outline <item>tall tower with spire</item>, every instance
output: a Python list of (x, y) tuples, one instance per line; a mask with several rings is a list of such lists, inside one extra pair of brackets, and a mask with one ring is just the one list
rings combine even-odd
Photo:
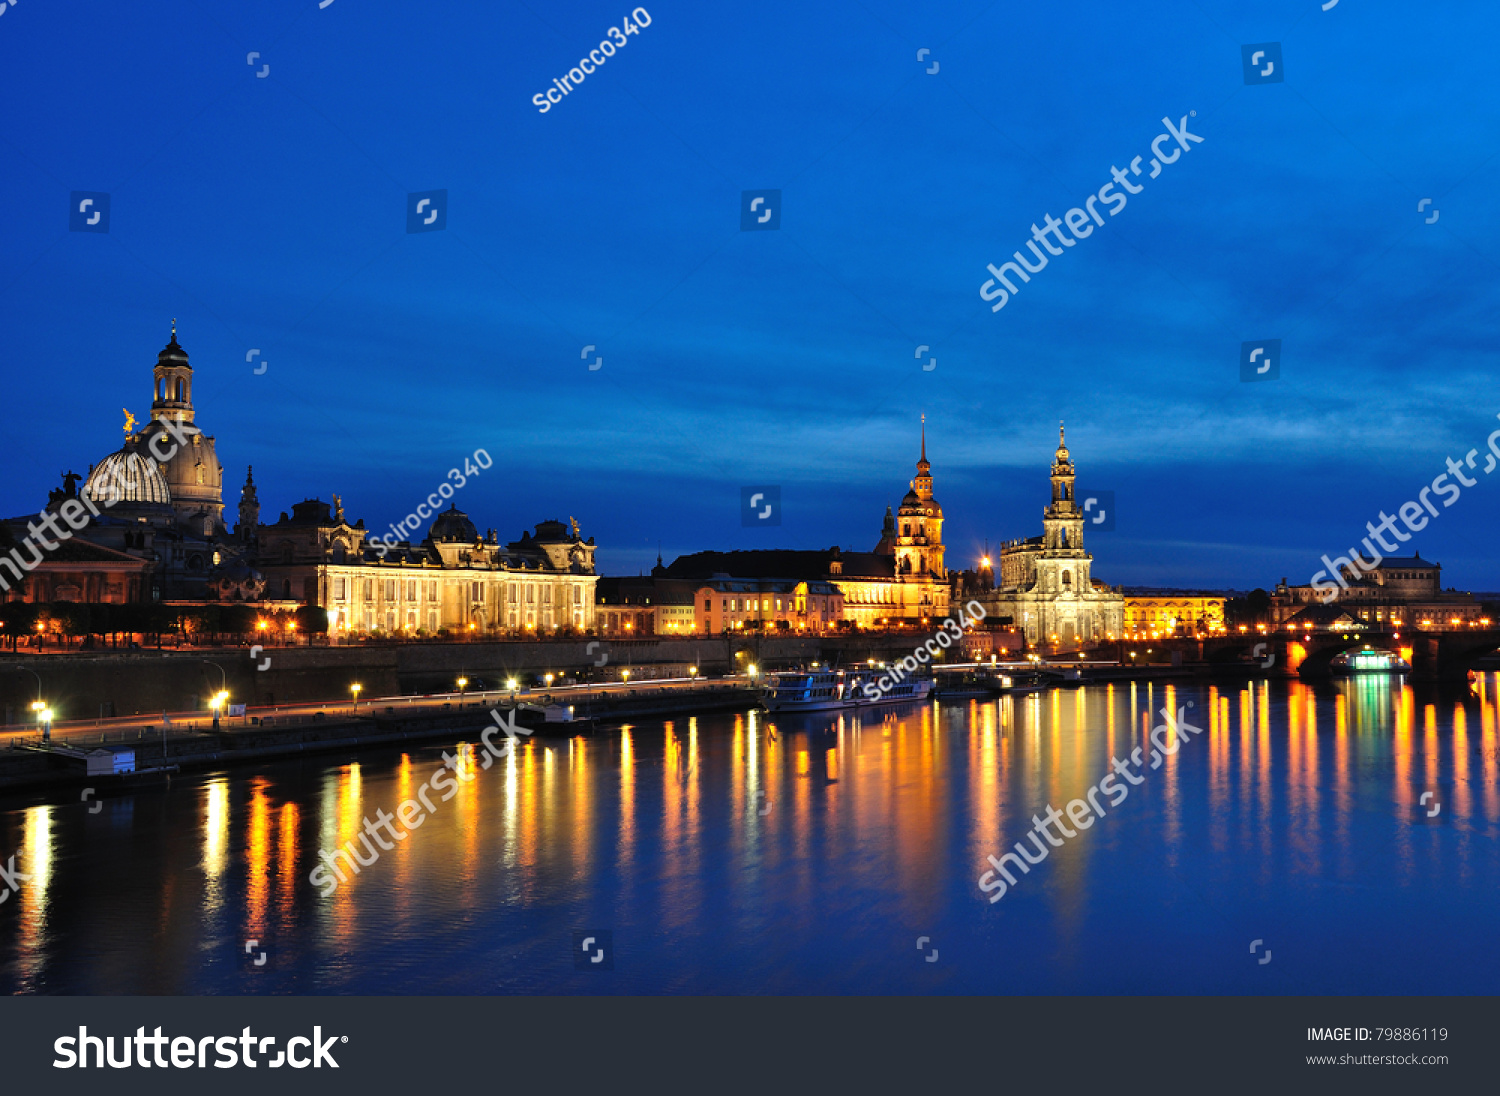
[(238, 522), (235, 530), (241, 541), (248, 544), (256, 540), (260, 516), (260, 508), (257, 491), (253, 479), (253, 466), (247, 466), (247, 478), (242, 490), (241, 498), (238, 507)]
[(1051, 501), (1044, 511), (1044, 548), (1066, 554), (1074, 558), (1087, 557), (1083, 550), (1083, 516), (1077, 505), (1075, 484), (1076, 474), (1065, 439), (1064, 424), (1059, 422), (1059, 443), (1051, 468)]
[(1007, 541), (1001, 548), (1002, 585), (985, 604), (999, 620), (1007, 620), (1021, 628), (1028, 642), (1043, 648), (1069, 650), (1080, 644), (1104, 642), (1122, 634), (1124, 598), (1118, 588), (1096, 587), (1091, 574), (1092, 557), (1083, 544), (1085, 517), (1076, 498), (1076, 470), (1066, 443), (1064, 425), (1059, 423), (1059, 442), (1050, 468), (1051, 498), (1043, 513), (1043, 536)]
[(916, 584), (919, 588), (908, 610), (915, 615), (942, 615), (947, 609), (947, 584), (942, 537), (943, 510), (933, 495), (933, 480), (925, 449), (925, 416), (923, 414), (920, 455), (917, 465), (917, 473), (897, 512), (894, 548), (896, 578), (898, 582)]
[(1036, 590), (1069, 597), (1092, 592), (1091, 555), (1083, 548), (1083, 518), (1075, 496), (1075, 470), (1065, 439), (1064, 425), (1059, 423), (1059, 443), (1051, 468), (1051, 500), (1043, 515), (1043, 548), (1036, 558)]

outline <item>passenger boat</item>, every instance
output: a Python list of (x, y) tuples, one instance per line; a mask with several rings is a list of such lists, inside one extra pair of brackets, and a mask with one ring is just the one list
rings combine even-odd
[(930, 677), (908, 678), (900, 682), (890, 681), (887, 688), (881, 690), (879, 683), (883, 673), (872, 671), (798, 671), (769, 674), (762, 698), (767, 711), (786, 713), (843, 710), (872, 707), (877, 705), (926, 700), (934, 683)]
[(1367, 648), (1357, 651), (1347, 651), (1335, 656), (1331, 664), (1331, 672), (1336, 675), (1348, 675), (1369, 673), (1378, 674), (1403, 674), (1411, 671), (1411, 666), (1408, 662), (1391, 652)]

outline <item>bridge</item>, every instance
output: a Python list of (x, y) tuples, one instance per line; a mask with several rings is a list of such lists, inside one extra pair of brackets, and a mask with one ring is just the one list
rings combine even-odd
[(1229, 634), (1197, 640), (1173, 640), (1157, 641), (1162, 648), (1196, 650), (1197, 660), (1208, 664), (1243, 665), (1247, 662), (1259, 663), (1269, 676), (1329, 677), (1334, 658), (1344, 652), (1369, 646), (1390, 651), (1410, 651), (1411, 679), (1430, 681), (1463, 681), (1479, 660), (1500, 651), (1500, 629), (1469, 629), (1448, 631), (1394, 630), (1374, 627), (1345, 632), (1319, 631)]

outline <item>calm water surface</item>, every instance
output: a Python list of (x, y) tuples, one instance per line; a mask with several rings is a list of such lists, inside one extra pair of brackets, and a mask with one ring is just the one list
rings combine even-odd
[[(532, 741), (484, 771), (468, 753), (458, 794), (397, 846), (325, 899), (308, 879), (320, 851), (354, 838), (364, 820), (411, 797), (456, 746), (324, 758), (179, 778), (168, 788), (87, 803), (64, 799), (0, 811), (0, 855), (31, 877), (0, 906), (0, 976), (13, 993), (455, 993), (765, 992), (1194, 993), (1495, 993), (1500, 979), (1494, 936), (1500, 905), (1500, 759), (1493, 675), (1466, 691), (1429, 692), (1374, 677), (1326, 685), (1100, 686), (985, 702), (916, 705), (860, 718), (775, 719), (749, 714), (649, 723), (574, 743)], [(1024, 838), (1034, 815), (1078, 797), (1144, 740), (1150, 712), (1188, 706), (1188, 720), (1204, 728), (1103, 818), (1056, 850), (994, 905), (976, 885), (987, 857)], [(610, 932), (614, 969), (574, 969), (575, 931)]]

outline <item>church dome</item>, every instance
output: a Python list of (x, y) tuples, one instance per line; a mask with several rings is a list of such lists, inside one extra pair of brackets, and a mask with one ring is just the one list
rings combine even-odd
[(187, 352), (180, 345), (177, 340), (174, 320), (174, 326), (169, 343), (158, 353), (158, 364), (190, 368)]
[(474, 543), (480, 539), (477, 529), (464, 512), (458, 511), (454, 505), (450, 504), (450, 509), (440, 514), (433, 522), (429, 530), (428, 537), (435, 542), (451, 542)]
[(171, 505), (172, 499), (168, 483), (154, 460), (137, 452), (133, 446), (128, 445), (123, 449), (109, 455), (91, 472), (84, 486), (84, 492), (97, 503), (108, 504), (112, 496), (115, 502)]

